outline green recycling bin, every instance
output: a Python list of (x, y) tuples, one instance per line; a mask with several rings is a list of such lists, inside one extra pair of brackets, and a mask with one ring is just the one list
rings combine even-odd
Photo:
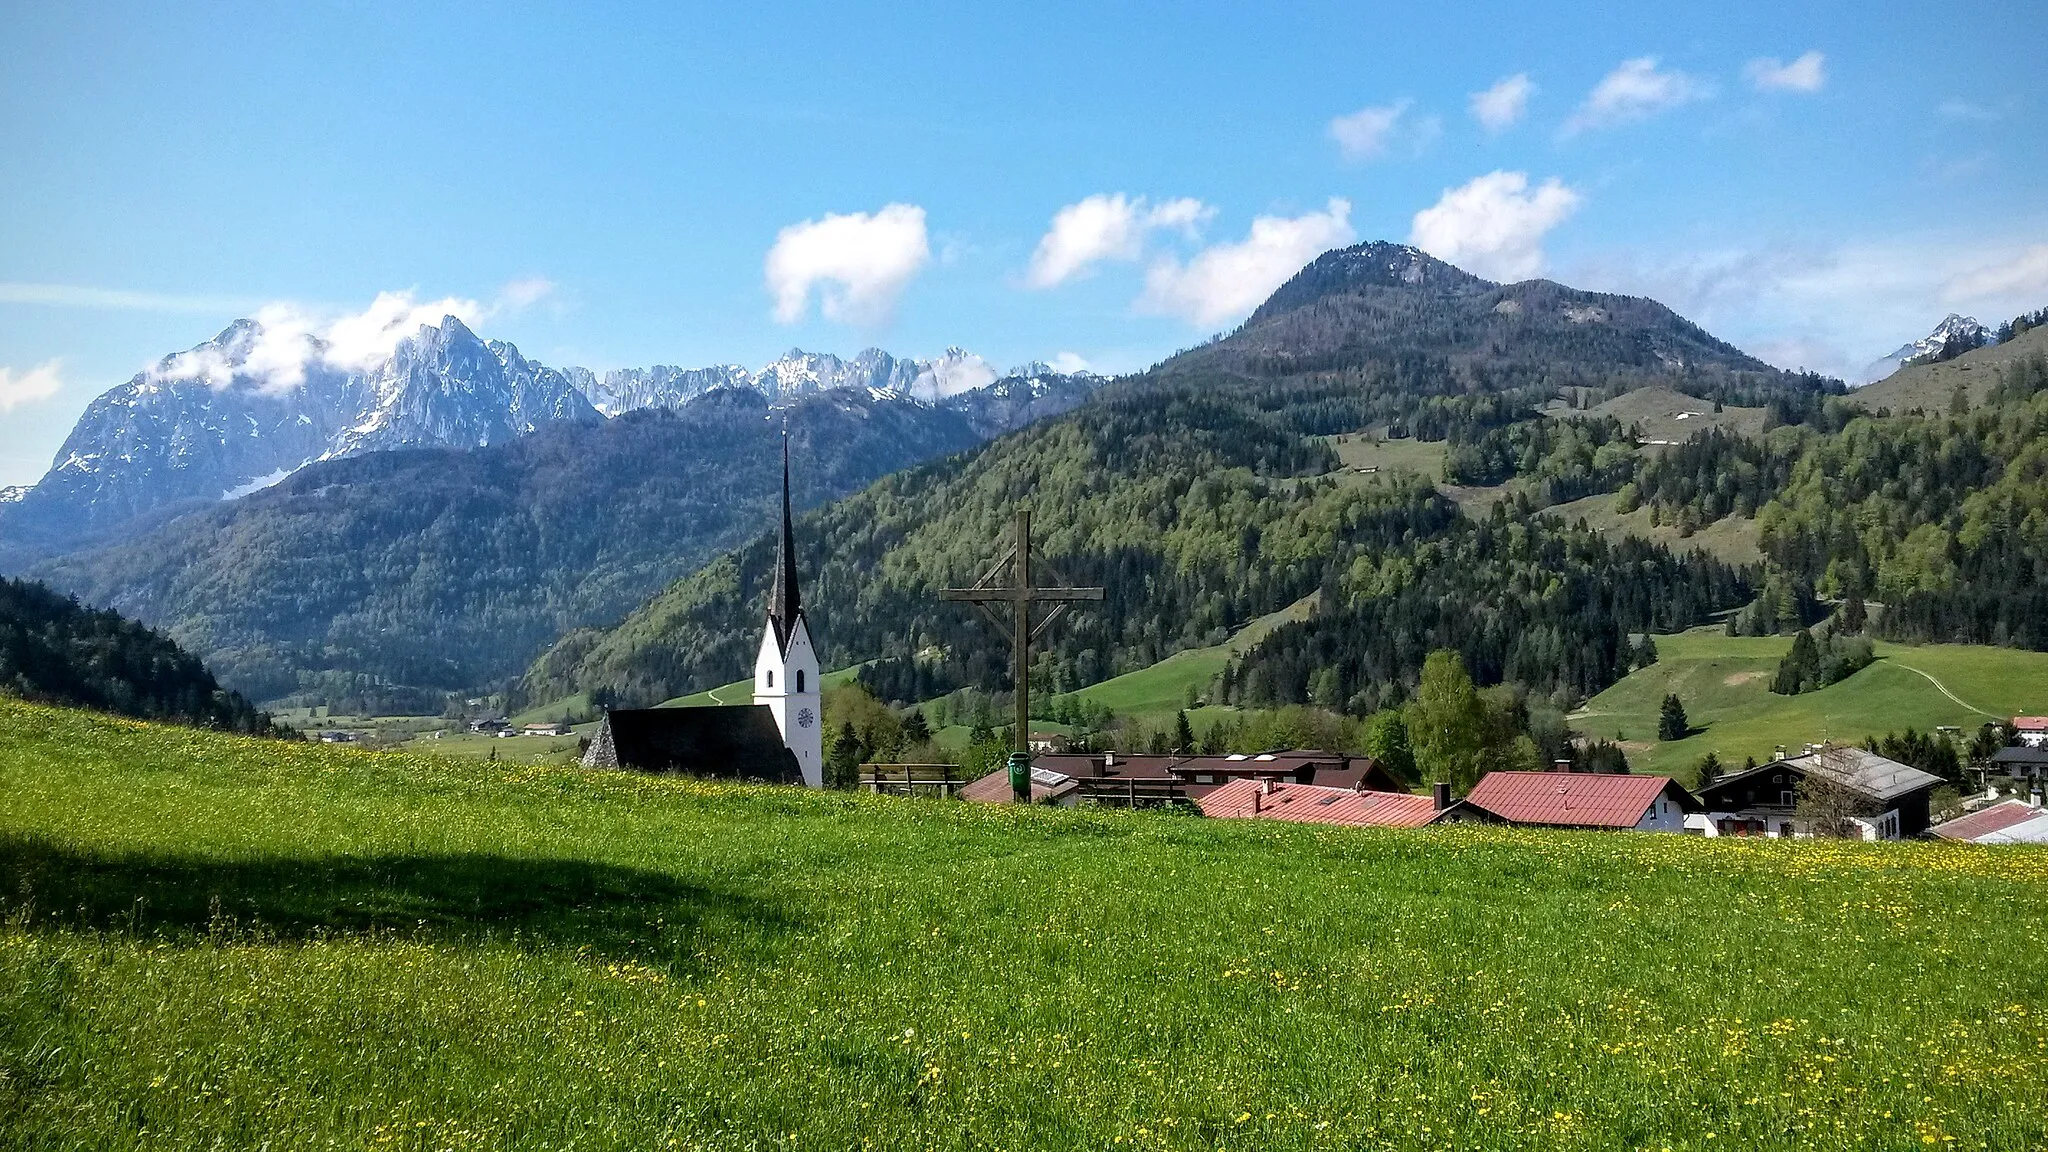
[(1009, 781), (1016, 801), (1022, 803), (1030, 803), (1030, 756), (1023, 752), (1014, 752), (1009, 755), (1007, 764)]

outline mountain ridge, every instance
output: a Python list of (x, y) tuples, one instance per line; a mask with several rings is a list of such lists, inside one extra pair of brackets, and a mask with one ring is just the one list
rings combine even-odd
[(1044, 375), (1029, 399), (1010, 388), (976, 396), (1010, 378), (957, 346), (931, 360), (901, 359), (871, 347), (851, 360), (795, 349), (753, 373), (741, 367), (618, 369), (601, 376), (580, 367), (555, 368), (528, 358), (510, 341), (482, 339), (456, 316), (446, 316), (397, 341), (390, 354), (361, 365), (334, 362), (331, 348), (316, 336), (268, 331), (259, 320), (237, 319), (209, 341), (167, 356), (90, 403), (43, 479), (0, 500), (0, 568), (11, 568), (160, 522), (213, 500), (241, 498), (315, 461), (418, 446), (484, 446), (503, 443), (555, 423), (590, 423), (647, 408), (675, 408), (718, 388), (749, 387), (781, 404), (842, 387), (957, 408), (987, 436), (1080, 399), (1101, 380), (1087, 373)]

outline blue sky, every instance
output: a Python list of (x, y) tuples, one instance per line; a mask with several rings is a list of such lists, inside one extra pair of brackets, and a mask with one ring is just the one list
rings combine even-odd
[(90, 397), (267, 304), (321, 325), (385, 299), (400, 315), (455, 299), (481, 330), (552, 364), (761, 363), (793, 345), (848, 354), (870, 344), (922, 356), (959, 343), (1001, 365), (1060, 355), (1110, 371), (1134, 369), (1229, 326), (1306, 252), (1352, 239), (1414, 240), (1482, 274), (1652, 295), (1772, 361), (1849, 373), (1957, 309), (1993, 320), (2048, 303), (2048, 133), (2036, 19), (2019, 3), (1617, 6), (1568, 14), (1548, 5), (1153, 5), (882, 6), (587, 4), (549, 13), (421, 4), (93, 6), (12, 3), (0, 17), (0, 484), (33, 481)]

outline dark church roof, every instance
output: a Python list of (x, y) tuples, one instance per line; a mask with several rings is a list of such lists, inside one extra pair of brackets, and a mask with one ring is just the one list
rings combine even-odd
[(778, 649), (785, 652), (796, 621), (803, 615), (796, 564), (790, 496), (788, 442), (786, 429), (782, 444), (783, 470), (782, 518), (776, 565), (768, 608), (768, 616), (776, 637)]
[(803, 781), (796, 759), (786, 746), (770, 708), (765, 705), (609, 710), (582, 763), (587, 767), (620, 768), (651, 772), (802, 785)]

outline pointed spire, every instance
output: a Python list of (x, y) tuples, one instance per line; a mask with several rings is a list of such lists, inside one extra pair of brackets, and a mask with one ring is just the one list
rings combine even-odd
[(769, 603), (769, 616), (774, 625), (779, 645), (786, 645), (795, 622), (802, 612), (796, 565), (790, 493), (788, 434), (786, 417), (782, 438), (783, 476), (781, 534), (779, 540), (775, 575)]

